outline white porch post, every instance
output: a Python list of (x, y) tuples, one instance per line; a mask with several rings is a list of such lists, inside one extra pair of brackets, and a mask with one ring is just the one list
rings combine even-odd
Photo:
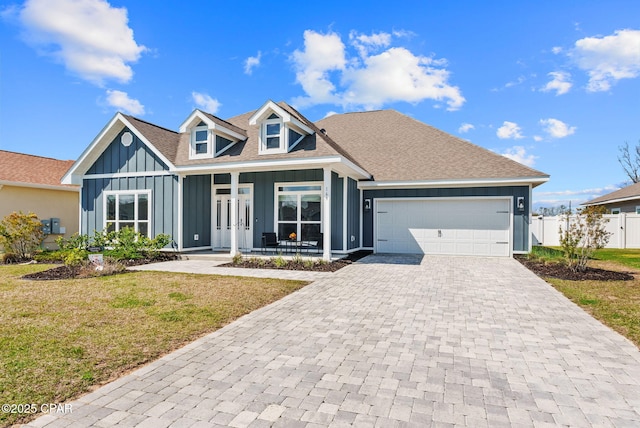
[(332, 171), (330, 167), (324, 167), (323, 170), (324, 174), (323, 175), (323, 214), (322, 218), (323, 224), (323, 260), (327, 261), (331, 261), (331, 186)]
[(238, 254), (238, 226), (237, 222), (238, 218), (238, 194), (239, 176), (239, 172), (231, 172), (231, 186), (230, 205), (231, 203), (230, 212), (231, 219), (230, 222), (231, 226), (230, 241), (230, 256), (234, 256)]

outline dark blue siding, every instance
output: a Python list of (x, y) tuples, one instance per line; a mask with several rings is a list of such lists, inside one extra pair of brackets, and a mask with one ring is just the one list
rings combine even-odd
[[(211, 210), (212, 186), (211, 179), (211, 175), (195, 175), (185, 177), (183, 181), (183, 247), (186, 248), (211, 246), (211, 223), (212, 219)], [(198, 235), (198, 240), (194, 239), (196, 234)]]
[(117, 136), (89, 169), (87, 174), (103, 174), (169, 170), (168, 166), (161, 161), (139, 138), (132, 133), (134, 137), (132, 144), (128, 147), (124, 147), (120, 142), (121, 135), (129, 129), (125, 128)]
[(92, 235), (94, 231), (102, 231), (104, 227), (104, 191), (129, 190), (151, 190), (152, 205), (152, 237), (162, 233), (171, 235), (173, 239), (177, 239), (178, 234), (177, 219), (178, 206), (177, 202), (178, 188), (178, 177), (171, 175), (163, 175), (163, 176), (123, 178), (84, 179), (82, 190), (82, 210), (81, 233)]
[(357, 182), (349, 177), (347, 187), (347, 245), (347, 249), (350, 250), (360, 247), (360, 195), (357, 186)]
[[(514, 214), (513, 251), (528, 251), (529, 239), (529, 186), (506, 186), (504, 187), (453, 188), (419, 189), (400, 189), (366, 190), (363, 193), (363, 199), (389, 198), (416, 197), (467, 197), (490, 196), (513, 196), (513, 206), (512, 210)], [(364, 212), (363, 219), (363, 247), (373, 247), (373, 209)], [(526, 206), (523, 212), (518, 211), (515, 205), (517, 197), (524, 197)]]
[(343, 184), (344, 178), (339, 178), (336, 173), (332, 173), (331, 206), (331, 225), (332, 229), (331, 233), (332, 245), (332, 250), (343, 250), (343, 206), (344, 202), (343, 199), (344, 189)]

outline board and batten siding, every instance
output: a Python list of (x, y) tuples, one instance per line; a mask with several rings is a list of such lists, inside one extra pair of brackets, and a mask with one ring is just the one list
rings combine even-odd
[[(529, 248), (529, 186), (509, 186), (497, 187), (442, 188), (408, 189), (396, 189), (364, 190), (362, 199), (373, 199), (396, 198), (422, 198), (471, 197), (498, 197), (513, 196), (512, 210), (513, 214), (513, 251), (527, 252)], [(373, 205), (371, 210), (365, 211), (363, 215), (363, 247), (374, 247), (373, 237), (374, 233), (374, 212)], [(524, 197), (525, 203), (525, 211), (518, 211), (515, 205), (518, 197)]]
[(194, 175), (183, 178), (183, 205), (185, 208), (183, 211), (183, 248), (194, 248), (211, 246), (212, 212), (212, 182), (211, 175)]
[(120, 143), (121, 135), (129, 130), (125, 128), (112, 142), (88, 170), (83, 180), (81, 199), (81, 233), (91, 235), (96, 231), (102, 231), (104, 227), (104, 191), (151, 190), (152, 207), (151, 228), (152, 237), (162, 233), (170, 235), (175, 241), (178, 235), (178, 177), (169, 173), (161, 175), (108, 178), (91, 178), (92, 175), (103, 174), (119, 174), (168, 171), (169, 167), (160, 160), (147, 146), (134, 135), (132, 144), (127, 148)]

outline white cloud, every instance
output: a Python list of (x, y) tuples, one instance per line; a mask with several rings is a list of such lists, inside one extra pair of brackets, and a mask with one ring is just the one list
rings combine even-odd
[(192, 98), (198, 108), (200, 108), (207, 112), (215, 115), (222, 104), (218, 100), (213, 98), (207, 94), (200, 93), (193, 91), (192, 94)]
[(559, 120), (552, 118), (540, 120), (540, 125), (543, 126), (544, 130), (550, 137), (555, 138), (563, 138), (568, 136), (574, 134), (577, 128), (574, 126), (569, 126), (563, 122)]
[(496, 135), (501, 139), (519, 139), (524, 138), (521, 133), (521, 129), (515, 122), (504, 121), (502, 126), (498, 129)]
[(109, 105), (125, 112), (126, 113), (134, 115), (144, 115), (145, 111), (144, 107), (138, 100), (130, 98), (127, 93), (122, 91), (116, 90), (107, 90), (107, 101)]
[(568, 72), (559, 71), (547, 73), (553, 79), (549, 82), (541, 89), (543, 92), (556, 91), (556, 95), (561, 95), (567, 93), (571, 89), (572, 85), (570, 81), (570, 75)]
[(349, 37), (358, 54), (357, 56), (349, 56), (345, 45), (336, 33), (322, 34), (307, 29), (304, 34), (305, 46), (303, 51), (296, 50), (292, 56), (296, 71), (297, 82), (301, 84), (307, 96), (295, 98), (292, 102), (298, 106), (306, 106), (327, 103), (342, 105), (362, 106), (367, 109), (379, 108), (386, 103), (401, 101), (416, 103), (428, 99), (445, 102), (448, 110), (458, 110), (465, 101), (458, 87), (448, 85), (449, 72), (444, 68), (446, 61), (415, 55), (404, 47), (389, 47), (392, 39), (397, 34), (378, 33), (367, 36), (352, 32)]
[(63, 63), (68, 70), (95, 84), (102, 85), (105, 80), (112, 79), (123, 83), (130, 82), (133, 72), (129, 64), (137, 61), (146, 48), (136, 43), (132, 30), (128, 25), (127, 8), (114, 8), (105, 0), (27, 0), (19, 13), (19, 19), (24, 28), (24, 35), (27, 41), (39, 49), (43, 53), (54, 57)]
[(476, 128), (474, 126), (474, 125), (468, 123), (464, 123), (458, 128), (458, 132), (461, 133), (466, 133), (471, 130)]
[(533, 137), (533, 141), (535, 141), (539, 142), (543, 140), (545, 139), (543, 138), (542, 137), (538, 135), (534, 135)]
[(552, 53), (556, 54), (560, 54), (563, 50), (563, 48), (558, 46), (552, 48)]
[(258, 67), (260, 65), (261, 57), (261, 52), (259, 51), (256, 57), (249, 57), (245, 60), (244, 73), (248, 75), (252, 74), (254, 68)]
[(571, 53), (579, 68), (586, 71), (589, 76), (589, 82), (586, 89), (591, 92), (608, 91), (619, 79), (640, 77), (640, 30), (616, 30), (613, 35), (602, 37), (587, 37), (576, 41), (575, 46)]
[(515, 146), (508, 149), (501, 155), (507, 158), (511, 159), (524, 165), (531, 167), (533, 166), (535, 162), (536, 156), (527, 154), (525, 148), (521, 146)]

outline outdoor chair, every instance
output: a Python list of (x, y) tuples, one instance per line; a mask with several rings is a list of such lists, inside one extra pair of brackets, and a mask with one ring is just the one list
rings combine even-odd
[(277, 237), (276, 233), (268, 232), (262, 233), (261, 244), (262, 253), (264, 254), (267, 249), (271, 248), (276, 249), (280, 247), (280, 244)]

